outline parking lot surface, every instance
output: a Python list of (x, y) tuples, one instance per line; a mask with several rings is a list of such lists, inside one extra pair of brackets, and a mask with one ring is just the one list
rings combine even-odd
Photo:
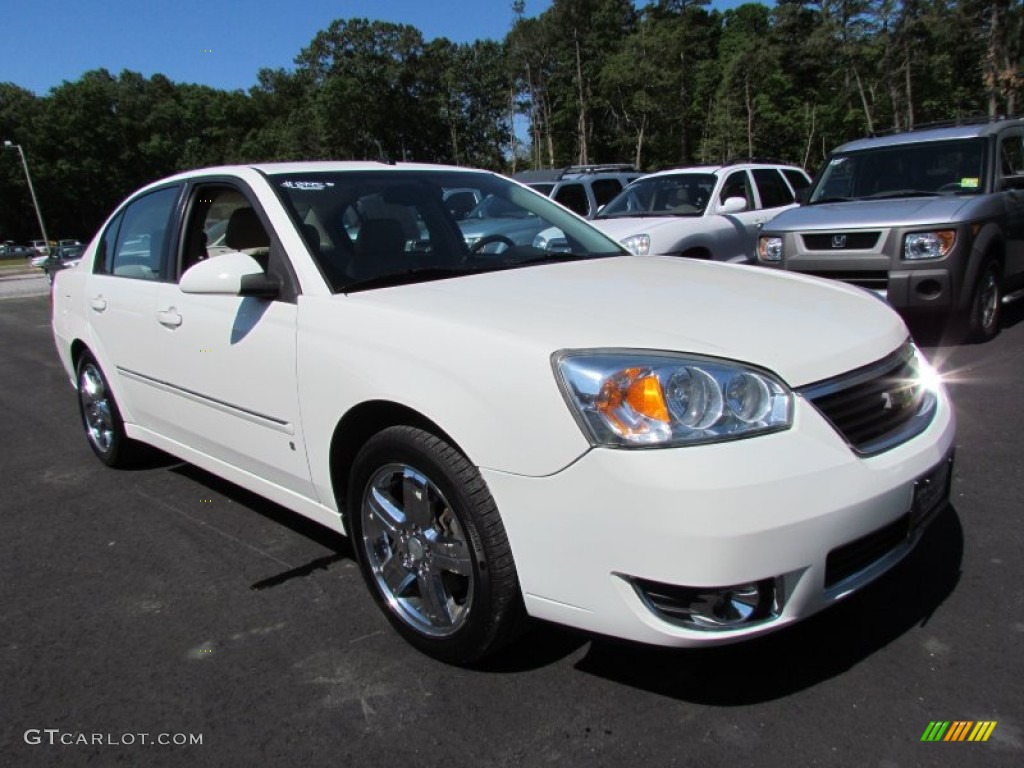
[[(1018, 766), (1024, 764), (1024, 453), (1024, 310), (1011, 307), (1002, 333), (990, 344), (927, 350), (949, 381), (960, 423), (951, 509), (937, 519), (914, 554), (874, 585), (803, 625), (733, 647), (684, 651), (637, 647), (540, 624), (502, 656), (477, 669), (448, 668), (419, 654), (393, 634), (364, 587), (345, 539), (187, 464), (167, 458), (135, 471), (109, 471), (94, 458), (82, 437), (74, 394), (58, 362), (48, 324), (47, 297), (0, 300), (0, 436), (0, 484), (0, 765), (589, 766)], [(996, 721), (984, 743), (921, 742), (932, 721)], [(565, 541), (565, 568), (572, 568), (573, 541)]]

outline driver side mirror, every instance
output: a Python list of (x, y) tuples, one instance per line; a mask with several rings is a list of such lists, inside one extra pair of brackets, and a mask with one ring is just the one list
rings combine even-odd
[(739, 197), (729, 197), (719, 206), (718, 213), (721, 214), (729, 214), (738, 213), (747, 210), (747, 202), (745, 198)]
[(179, 281), (179, 288), (183, 293), (192, 294), (246, 296), (270, 299), (276, 298), (281, 290), (280, 281), (275, 277), (266, 274), (257, 261), (251, 256), (245, 253), (235, 251), (221, 254), (201, 261), (186, 270)]

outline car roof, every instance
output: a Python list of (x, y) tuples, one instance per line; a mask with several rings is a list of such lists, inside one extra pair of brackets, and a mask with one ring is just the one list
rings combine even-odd
[(388, 163), (380, 161), (296, 161), (287, 162), (227, 165), (207, 167), (189, 170), (167, 177), (156, 180), (134, 192), (131, 198), (164, 185), (199, 178), (222, 176), (249, 177), (254, 173), (270, 176), (305, 173), (356, 172), (363, 171), (386, 172), (431, 171), (496, 174), (490, 171), (466, 167), (421, 163)]
[(162, 179), (155, 184), (206, 176), (227, 175), (246, 175), (252, 171), (272, 176), (300, 173), (371, 171), (393, 172), (398, 171), (427, 171), (490, 172), (472, 168), (446, 165), (421, 163), (388, 163), (377, 161), (296, 161), (292, 162), (279, 162), (215, 166), (190, 170)]
[(762, 162), (753, 161), (711, 165), (682, 166), (660, 171), (646, 175), (644, 178), (650, 178), (668, 176), (687, 173), (714, 174), (724, 170), (772, 168), (797, 170), (804, 171), (798, 166), (780, 162)]
[(909, 144), (982, 137), (994, 134), (1005, 128), (1024, 126), (1024, 119), (996, 119), (979, 122), (971, 122), (959, 125), (952, 125), (922, 129), (860, 139), (846, 143), (836, 148), (833, 152), (845, 152), (856, 151), (875, 147), (904, 145)]

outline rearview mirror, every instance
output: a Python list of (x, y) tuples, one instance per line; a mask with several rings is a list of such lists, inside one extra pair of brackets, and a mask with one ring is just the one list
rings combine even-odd
[(247, 296), (274, 298), (279, 294), (281, 286), (277, 278), (267, 275), (253, 257), (241, 252), (228, 252), (199, 262), (185, 271), (179, 282), (179, 288), (183, 293), (192, 294)]

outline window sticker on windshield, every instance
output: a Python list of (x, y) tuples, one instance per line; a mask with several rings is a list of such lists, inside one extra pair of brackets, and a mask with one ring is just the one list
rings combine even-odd
[(980, 179), (977, 177), (965, 177), (960, 179), (960, 184), (961, 188), (978, 188), (980, 184)]
[(303, 190), (320, 191), (334, 186), (334, 182), (302, 181), (289, 181), (282, 182), (281, 186), (285, 188)]

